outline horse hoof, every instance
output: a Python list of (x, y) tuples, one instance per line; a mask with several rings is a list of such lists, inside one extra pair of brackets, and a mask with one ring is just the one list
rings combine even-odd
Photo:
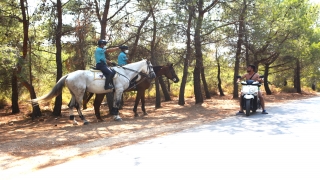
[(143, 116), (144, 114), (144, 116), (149, 114), (145, 112), (144, 112)]
[(88, 122), (84, 122), (83, 125), (88, 125), (90, 123)]
[(139, 115), (137, 114), (135, 114), (134, 117), (139, 117)]
[(104, 120), (102, 119), (98, 119), (97, 122), (104, 122)]
[(118, 121), (119, 122), (123, 120), (120, 118), (115, 118), (114, 121)]

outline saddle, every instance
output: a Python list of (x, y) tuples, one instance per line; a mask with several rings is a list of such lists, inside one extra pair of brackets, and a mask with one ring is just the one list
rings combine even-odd
[[(105, 80), (106, 78), (101, 71), (101, 70), (96, 69), (96, 67), (94, 66), (89, 67), (91, 68), (90, 71), (94, 73), (94, 80)], [(128, 89), (131, 89), (136, 90), (136, 80), (138, 79), (139, 75), (137, 75), (129, 82), (129, 86)], [(110, 68), (113, 72), (114, 76), (112, 78), (116, 77), (117, 75), (116, 71), (114, 69)], [(111, 82), (112, 84), (114, 83), (112, 82)]]

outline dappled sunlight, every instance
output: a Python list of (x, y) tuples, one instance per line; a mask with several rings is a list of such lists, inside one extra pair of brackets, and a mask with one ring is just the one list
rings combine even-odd
[[(69, 119), (69, 114), (68, 109), (63, 109), (61, 117), (53, 117), (49, 115), (49, 112), (44, 116), (33, 121), (29, 118), (22, 118), (27, 116), (21, 113), (16, 116), (12, 115), (2, 116), (1, 122), (5, 122), (0, 127), (0, 170), (9, 169), (13, 171), (25, 172), (43, 168), (104, 151), (136, 143), (144, 140), (169, 134), (216, 121), (234, 115), (238, 108), (238, 99), (233, 99), (229, 96), (222, 97), (218, 96), (214, 96), (210, 99), (205, 99), (203, 103), (199, 104), (194, 104), (194, 98), (186, 98), (186, 103), (183, 107), (177, 104), (178, 99), (173, 97), (172, 101), (161, 102), (161, 108), (154, 108), (154, 101), (146, 100), (146, 108), (148, 115), (143, 116), (139, 106), (138, 111), (139, 117), (134, 117), (132, 110), (134, 101), (126, 100), (122, 110), (120, 110), (120, 115), (124, 120), (121, 122), (116, 122), (112, 120), (112, 116), (107, 116), (107, 106), (101, 106), (101, 112), (104, 122), (97, 122), (95, 117), (93, 108), (90, 107), (82, 113), (90, 123), (89, 125), (82, 125), (80, 118), (76, 116), (79, 125), (75, 126)], [(227, 125), (215, 130), (231, 133), (247, 131), (260, 131), (259, 127), (265, 127), (270, 134), (288, 133), (285, 127), (288, 125), (283, 121), (272, 120), (273, 124), (266, 126), (265, 124), (257, 123), (246, 124), (247, 129), (243, 129), (242, 124), (249, 122), (242, 121), (237, 125), (232, 127)], [(286, 95), (283, 101), (281, 96), (266, 96), (268, 106), (273, 102), (284, 102), (293, 99), (305, 98), (310, 96)], [(14, 119), (13, 125), (8, 125), (6, 117)], [(22, 165), (27, 163), (30, 164), (29, 169), (19, 169)], [(274, 130), (279, 126), (284, 127), (279, 131)], [(286, 122), (290, 123), (290, 118)], [(287, 109), (288, 112), (293, 109)], [(248, 118), (254, 117), (254, 114)]]

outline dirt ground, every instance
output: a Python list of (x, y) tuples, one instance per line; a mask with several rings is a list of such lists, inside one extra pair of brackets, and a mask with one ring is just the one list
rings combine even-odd
[[(104, 122), (96, 122), (93, 107), (90, 105), (88, 109), (83, 111), (86, 119), (90, 121), (90, 125), (83, 125), (79, 117), (76, 117), (80, 125), (73, 125), (73, 122), (69, 120), (69, 114), (68, 109), (63, 105), (62, 116), (57, 118), (52, 116), (50, 111), (44, 111), (42, 117), (32, 121), (27, 115), (30, 111), (30, 107), (26, 105), (20, 105), (21, 113), (13, 115), (10, 114), (10, 106), (0, 110), (0, 152), (19, 159), (28, 158), (43, 155), (44, 151), (65, 148), (87, 143), (93, 143), (100, 140), (108, 139), (112, 142), (97, 146), (89, 146), (87, 151), (83, 149), (77, 155), (83, 156), (100, 151), (104, 149), (110, 149), (139, 142), (139, 141), (176, 132), (192, 127), (216, 121), (234, 115), (238, 110), (238, 100), (234, 100), (231, 95), (225, 96), (214, 96), (210, 99), (206, 99), (203, 104), (194, 105), (194, 98), (187, 98), (184, 106), (177, 105), (178, 99), (175, 98), (171, 101), (161, 103), (162, 108), (154, 109), (154, 99), (148, 99), (146, 106), (148, 115), (143, 117), (140, 107), (138, 112), (142, 116), (134, 118), (132, 110), (133, 106), (133, 100), (127, 100), (120, 114), (123, 119), (123, 122), (116, 122), (106, 115), (107, 107), (102, 105), (101, 109)], [(293, 93), (287, 94), (282, 93), (278, 94), (265, 96), (267, 108), (274, 105), (292, 100), (295, 100), (319, 96), (315, 93), (305, 93), (301, 94)], [(260, 109), (257, 113), (261, 113)]]

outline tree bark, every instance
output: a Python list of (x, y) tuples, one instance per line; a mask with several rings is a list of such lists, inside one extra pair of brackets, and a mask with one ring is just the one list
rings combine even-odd
[[(18, 102), (18, 84), (17, 86), (18, 80), (19, 80), (24, 87), (26, 87), (30, 94), (31, 99), (37, 98), (34, 89), (32, 85), (32, 79), (30, 73), (30, 84), (26, 79), (22, 78), (26, 76), (23, 75), (23, 66), (26, 62), (27, 55), (28, 51), (28, 44), (29, 38), (28, 33), (29, 25), (29, 21), (27, 17), (27, 9), (25, 6), (25, 0), (20, 0), (20, 6), (22, 14), (23, 32), (23, 39), (22, 56), (18, 61), (16, 67), (13, 71), (12, 84), (12, 113), (16, 113), (20, 112)], [(39, 106), (33, 106), (32, 117), (32, 119), (37, 116), (41, 116), (41, 112)], [(30, 58), (29, 71), (30, 72), (31, 70), (31, 60)]]
[(133, 60), (136, 53), (138, 44), (140, 37), (142, 29), (147, 21), (151, 15), (151, 11), (149, 11), (148, 15), (142, 20), (140, 26), (138, 27), (136, 35), (135, 40), (131, 49), (130, 48), (129, 54), (130, 60)]
[(203, 66), (203, 61), (201, 45), (201, 31), (203, 19), (203, 11), (202, 13), (203, 1), (201, 0), (199, 2), (199, 13), (198, 17), (196, 21), (195, 35), (194, 36), (195, 48), (196, 64), (194, 68), (193, 74), (194, 80), (194, 88), (195, 102), (196, 104), (201, 103), (203, 103), (204, 100), (203, 99), (201, 88), (201, 70)]
[(201, 76), (204, 89), (205, 93), (206, 99), (210, 99), (211, 97), (208, 87), (206, 80), (204, 71), (204, 67), (202, 67), (201, 70)]
[(200, 68), (196, 66), (194, 69), (193, 73), (194, 81), (194, 86), (195, 102), (196, 104), (201, 103), (203, 103), (203, 98), (201, 89), (200, 80)]
[(166, 79), (167, 87), (168, 92), (171, 92), (171, 88), (170, 81), (167, 77)]
[(112, 91), (111, 93), (107, 93), (106, 96), (106, 98), (109, 110), (109, 114), (111, 115), (112, 110), (113, 106), (113, 102), (114, 94)]
[[(249, 54), (249, 50), (247, 46), (245, 46), (245, 55), (246, 65), (248, 66), (250, 63)], [(244, 20), (243, 29), (245, 41), (246, 44), (249, 44), (248, 37), (248, 35), (246, 31), (246, 27), (245, 18)]]
[[(107, 23), (107, 19), (109, 12), (110, 4), (110, 0), (106, 0), (108, 1), (105, 1), (105, 4), (103, 13), (102, 18), (99, 19), (100, 15), (98, 17), (99, 21), (100, 19), (100, 23), (101, 29), (100, 30), (101, 36), (100, 34), (100, 39), (105, 39), (106, 37), (106, 31)], [(98, 7), (98, 3), (96, 3), (97, 5)]]
[(166, 87), (166, 84), (164, 82), (162, 77), (160, 75), (159, 80), (159, 82), (165, 99), (165, 101), (171, 101), (171, 98), (169, 93)]
[(218, 88), (220, 96), (224, 96), (224, 94), (221, 84), (222, 84), (220, 75), (221, 73), (221, 69), (219, 59), (217, 56), (217, 50), (216, 53), (216, 57), (218, 70), (217, 74), (218, 84)]
[[(153, 31), (151, 43), (150, 47), (151, 47), (150, 53), (151, 55), (151, 61), (153, 65), (157, 65), (158, 64), (156, 60), (155, 52), (156, 48), (156, 40), (157, 26), (157, 22), (155, 17), (154, 10), (151, 4), (149, 4), (151, 14), (153, 21)], [(155, 82), (156, 94), (155, 108), (160, 108), (161, 106), (161, 97), (160, 92), (159, 79), (157, 78), (155, 78)]]
[(243, 8), (239, 18), (239, 24), (238, 35), (237, 46), (235, 62), (234, 73), (233, 87), (234, 85), (233, 94), (233, 99), (238, 98), (239, 95), (238, 92), (237, 76), (239, 75), (240, 60), (241, 50), (242, 42), (244, 31), (244, 23), (245, 15), (247, 7), (246, 0), (243, 0)]
[[(56, 81), (57, 83), (62, 76), (62, 67), (61, 46), (62, 27), (62, 5), (61, 0), (57, 0), (57, 16), (58, 22), (56, 30), (56, 56), (57, 74)], [(61, 114), (62, 97), (62, 93), (55, 98), (55, 105), (53, 111), (53, 115), (58, 116), (62, 115)]]
[(156, 97), (155, 108), (160, 108), (161, 106), (161, 97), (159, 87), (160, 89), (159, 85), (159, 81), (158, 78), (155, 78), (155, 82), (156, 92)]
[(270, 64), (265, 64), (264, 79), (264, 87), (267, 95), (271, 95), (272, 93), (269, 87), (268, 80), (269, 70)]
[(180, 88), (179, 93), (179, 98), (178, 103), (179, 105), (183, 105), (185, 104), (185, 100), (184, 98), (186, 82), (187, 82), (188, 72), (189, 63), (188, 63), (191, 57), (191, 50), (192, 52), (191, 45), (191, 35), (190, 31), (192, 23), (194, 8), (193, 6), (188, 6), (188, 18), (186, 34), (187, 41), (186, 42), (186, 54), (184, 58), (183, 56), (183, 76), (182, 76)]
[(302, 93), (301, 86), (300, 74), (301, 70), (299, 58), (296, 58), (296, 71), (295, 75), (296, 89), (297, 93)]
[(18, 100), (18, 81), (16, 69), (15, 67), (12, 71), (12, 81), (11, 79), (12, 85), (12, 96), (11, 98), (12, 104), (11, 111), (12, 109), (12, 114), (15, 114), (20, 112)]

